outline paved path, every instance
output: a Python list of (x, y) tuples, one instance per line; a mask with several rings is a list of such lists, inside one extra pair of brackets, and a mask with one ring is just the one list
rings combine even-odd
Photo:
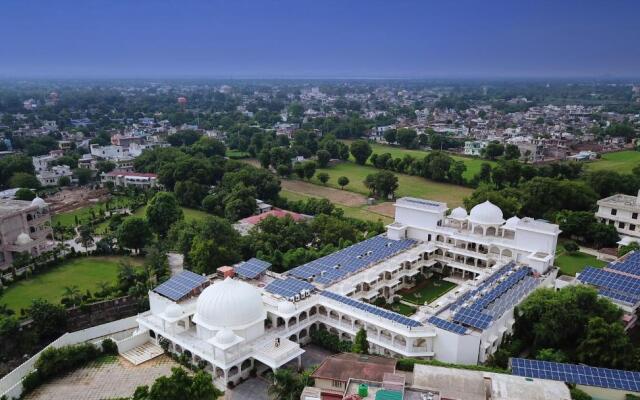
[(600, 254), (597, 250), (594, 249), (581, 246), (579, 247), (579, 251), (599, 258)]
[(168, 357), (164, 355), (138, 366), (134, 366), (120, 357), (114, 362), (98, 364), (93, 364), (75, 371), (42, 386), (26, 396), (25, 400), (99, 400), (110, 398), (128, 397), (132, 395), (137, 387), (143, 385), (151, 385), (159, 376), (171, 375), (171, 368), (179, 365)]

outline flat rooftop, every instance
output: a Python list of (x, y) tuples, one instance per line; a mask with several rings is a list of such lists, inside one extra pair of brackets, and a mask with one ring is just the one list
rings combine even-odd
[(31, 206), (31, 202), (29, 201), (18, 200), (4, 199), (0, 199), (0, 216), (8, 215), (13, 213), (27, 208)]
[(419, 208), (427, 210), (440, 211), (448, 209), (446, 203), (434, 201), (411, 197), (402, 197), (396, 201), (395, 205), (405, 205), (410, 207)]
[(616, 194), (609, 197), (599, 200), (597, 204), (603, 203), (620, 206), (623, 206), (635, 208), (640, 208), (640, 206), (637, 202), (637, 198), (638, 197), (624, 194)]

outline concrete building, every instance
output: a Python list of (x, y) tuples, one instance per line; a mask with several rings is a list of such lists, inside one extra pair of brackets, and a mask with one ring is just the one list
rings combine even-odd
[(639, 218), (640, 210), (640, 197), (621, 194), (617, 194), (597, 201), (598, 209), (595, 215), (599, 222), (615, 226), (621, 238), (620, 245), (625, 245), (635, 241), (640, 242), (640, 222)]
[(474, 156), (481, 156), (482, 154), (482, 150), (487, 147), (488, 143), (488, 141), (466, 141), (464, 147), (464, 153), (465, 155)]
[(41, 198), (37, 197), (31, 201), (13, 200), (0, 199), (0, 270), (5, 270), (10, 267), (16, 254), (26, 252), (34, 256), (51, 249), (52, 245), (50, 241), (52, 237), (51, 218), (47, 204)]
[(42, 186), (58, 186), (60, 178), (65, 176), (72, 180), (73, 173), (70, 167), (66, 165), (59, 165), (51, 167), (49, 170), (39, 171), (36, 176), (38, 180)]
[(102, 173), (101, 178), (102, 185), (109, 182), (113, 183), (114, 187), (135, 187), (144, 190), (158, 186), (157, 175), (152, 173), (145, 173), (131, 172), (119, 170), (114, 170), (107, 173)]
[[(151, 314), (140, 317), (136, 338), (167, 345), (171, 352), (187, 354), (212, 374), (217, 385), (223, 387), (230, 381), (237, 383), (253, 369), (277, 368), (303, 354), (300, 344), (309, 342), (311, 333), (324, 329), (344, 340), (352, 340), (360, 329), (366, 330), (371, 354), (432, 359), (464, 364), (484, 362), (497, 348), (505, 334), (511, 332), (514, 323), (513, 310), (535, 287), (552, 286), (558, 270), (552, 268), (559, 226), (528, 218), (503, 220), (501, 209), (488, 202), (476, 205), (468, 216), (464, 209), (455, 209), (447, 216), (447, 204), (412, 198), (402, 198), (396, 202), (396, 219), (385, 235), (376, 236), (295, 268), (282, 275), (267, 270), (270, 263), (252, 261), (236, 267), (237, 278), (229, 270), (224, 279), (216, 275), (206, 278), (195, 275), (174, 278), (149, 293)], [(440, 274), (456, 286), (429, 304), (417, 305), (413, 315), (400, 315), (391, 306), (398, 296), (398, 291), (415, 286), (419, 274), (428, 279)], [(387, 304), (385, 308), (372, 305), (373, 302)]]

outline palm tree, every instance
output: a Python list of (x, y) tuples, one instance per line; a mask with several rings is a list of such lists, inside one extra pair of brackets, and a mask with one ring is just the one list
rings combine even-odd
[(292, 400), (296, 399), (295, 394), (297, 387), (297, 380), (291, 370), (284, 368), (275, 371), (273, 375), (273, 382), (268, 389), (268, 393), (271, 398), (275, 400)]
[(76, 237), (76, 242), (82, 244), (85, 249), (85, 251), (87, 251), (88, 246), (94, 243), (94, 240), (92, 235), (91, 228), (89, 225), (83, 225), (78, 229), (78, 233), (79, 235), (77, 239)]
[(69, 300), (71, 305), (74, 306), (79, 305), (81, 302), (81, 293), (78, 287), (79, 286), (74, 285), (72, 286), (68, 286), (64, 287), (64, 297)]

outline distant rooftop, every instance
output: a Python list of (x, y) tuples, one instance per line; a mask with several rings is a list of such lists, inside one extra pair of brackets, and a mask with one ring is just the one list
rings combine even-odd
[(637, 198), (638, 197), (624, 194), (616, 194), (609, 197), (599, 200), (597, 204), (604, 203), (613, 205), (637, 209), (640, 208), (640, 206), (637, 202)]
[(403, 205), (430, 210), (440, 210), (447, 209), (446, 203), (439, 202), (427, 200), (411, 197), (401, 197), (396, 202), (397, 205)]
[(0, 216), (4, 216), (29, 207), (32, 205), (31, 201), (16, 200), (4, 199), (0, 199)]

